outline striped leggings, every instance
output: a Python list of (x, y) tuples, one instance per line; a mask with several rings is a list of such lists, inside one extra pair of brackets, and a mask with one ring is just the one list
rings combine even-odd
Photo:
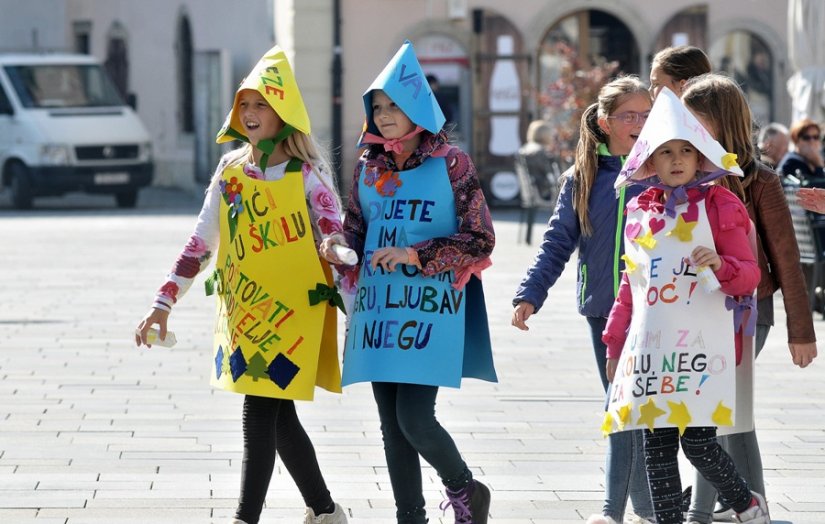
[(678, 428), (658, 428), (653, 431), (644, 430), (644, 446), (646, 471), (657, 521), (657, 524), (680, 524), (684, 521), (681, 509), (681, 497), (682, 491), (677, 459), (680, 441), (685, 455), (702, 476), (716, 488), (722, 500), (737, 512), (745, 511), (750, 506), (751, 494), (746, 481), (739, 475), (731, 458), (716, 441), (716, 427), (688, 427), (680, 438)]

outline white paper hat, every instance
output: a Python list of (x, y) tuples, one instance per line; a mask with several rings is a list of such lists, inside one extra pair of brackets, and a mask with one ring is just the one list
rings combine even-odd
[(683, 104), (675, 94), (667, 88), (663, 88), (656, 99), (645, 124), (614, 185), (617, 189), (635, 181), (644, 180), (656, 175), (652, 165), (645, 162), (658, 147), (669, 140), (678, 139), (690, 142), (705, 157), (699, 169), (707, 173), (722, 170), (737, 176), (743, 176), (743, 172), (736, 161), (736, 155), (725, 151), (697, 119)]

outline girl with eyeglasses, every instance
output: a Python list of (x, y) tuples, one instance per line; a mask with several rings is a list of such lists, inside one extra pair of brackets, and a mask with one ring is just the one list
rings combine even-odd
[(778, 170), (783, 175), (791, 175), (803, 181), (813, 179), (825, 180), (825, 174), (823, 170), (822, 141), (821, 127), (814, 121), (807, 118), (795, 122), (790, 128), (790, 138), (794, 145), (794, 150), (787, 153), (779, 163)]
[[(636, 76), (624, 76), (611, 81), (600, 90), (597, 102), (588, 107), (582, 115), (575, 165), (562, 176), (562, 184), (554, 213), (550, 220), (538, 253), (516, 293), (511, 322), (517, 329), (528, 330), (527, 320), (540, 309), (573, 252), (578, 249), (578, 310), (589, 322), (598, 372), (605, 392), (608, 386), (606, 374), (606, 347), (600, 340), (624, 270), (622, 236), (625, 225), (625, 202), (641, 192), (640, 187), (629, 187), (617, 193), (613, 185), (644, 124), (651, 107), (651, 100), (646, 86)], [(641, 430), (612, 434), (608, 441), (605, 474), (605, 502), (602, 514), (590, 516), (588, 524), (614, 524), (623, 521), (628, 494), (641, 523), (653, 521), (653, 509), (645, 473)]]

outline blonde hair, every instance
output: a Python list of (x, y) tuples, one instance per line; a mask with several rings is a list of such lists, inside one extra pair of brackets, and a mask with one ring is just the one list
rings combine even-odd
[(594, 184), (598, 168), (598, 144), (608, 142), (608, 137), (598, 124), (598, 119), (610, 116), (614, 110), (624, 102), (628, 96), (640, 94), (649, 98), (649, 91), (636, 75), (628, 75), (618, 77), (601, 88), (598, 97), (598, 101), (590, 105), (582, 114), (580, 128), (580, 135), (576, 150), (573, 174), (573, 206), (577, 214), (582, 232), (586, 237), (592, 235), (593, 229), (589, 218), (588, 207), (591, 190)]
[(543, 120), (534, 120), (529, 125), (526, 134), (527, 142), (535, 142), (546, 146), (552, 143), (553, 137), (553, 132), (549, 124)]
[[(339, 195), (331, 171), (328, 152), (314, 137), (296, 130), (283, 141), (284, 153), (291, 158), (297, 158), (309, 166), (316, 176), (335, 198), (339, 208), (341, 204)], [(226, 168), (235, 166), (252, 161), (252, 144), (246, 143), (241, 147), (231, 151), (223, 157), (209, 187), (217, 184)]]

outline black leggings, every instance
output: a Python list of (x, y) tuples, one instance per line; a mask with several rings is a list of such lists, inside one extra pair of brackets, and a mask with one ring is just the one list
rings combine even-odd
[(703, 477), (717, 489), (721, 499), (739, 514), (749, 507), (752, 496), (746, 482), (739, 474), (731, 458), (719, 445), (716, 438), (716, 427), (686, 427), (681, 437), (677, 428), (658, 428), (653, 431), (644, 430), (644, 446), (647, 475), (657, 522), (661, 524), (680, 524), (684, 521), (681, 509), (681, 498), (682, 492), (677, 457), (680, 441), (685, 455), (691, 463)]
[(298, 418), (294, 401), (246, 395), (243, 408), (243, 424), (244, 446), (239, 504), (235, 517), (251, 524), (258, 523), (274, 467), (277, 452), (301, 493), (307, 507), (311, 507), (316, 514), (326, 512), (333, 504), (319, 467), (314, 448)]

